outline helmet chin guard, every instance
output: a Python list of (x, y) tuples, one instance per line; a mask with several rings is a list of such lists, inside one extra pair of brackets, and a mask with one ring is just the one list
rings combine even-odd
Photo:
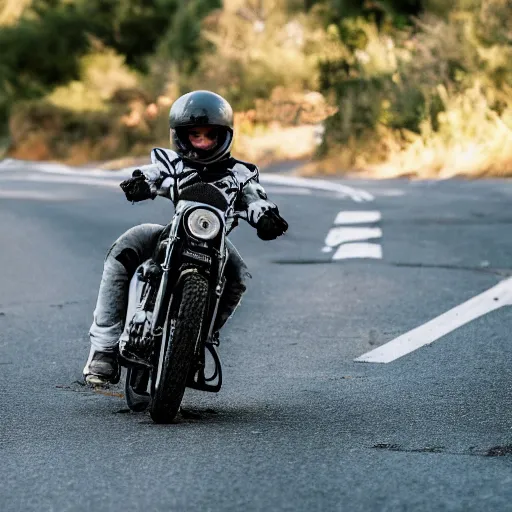
[[(208, 165), (216, 162), (226, 157), (230, 152), (233, 141), (233, 111), (229, 103), (222, 97), (210, 91), (199, 90), (191, 92), (182, 96), (175, 101), (170, 110), (169, 119), (172, 143), (176, 151), (181, 157), (196, 163)], [(212, 149), (206, 150), (196, 149), (189, 140), (188, 131), (191, 127), (210, 126), (218, 129), (217, 143)]]

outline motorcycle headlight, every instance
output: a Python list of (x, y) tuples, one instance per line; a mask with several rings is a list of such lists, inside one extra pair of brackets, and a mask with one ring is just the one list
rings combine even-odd
[(187, 219), (187, 225), (190, 232), (196, 238), (204, 240), (211, 240), (219, 233), (221, 226), (221, 222), (216, 214), (209, 210), (198, 208), (189, 215)]

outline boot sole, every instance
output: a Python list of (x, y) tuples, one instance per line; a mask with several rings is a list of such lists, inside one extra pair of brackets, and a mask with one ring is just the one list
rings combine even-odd
[(84, 377), (85, 383), (94, 386), (100, 387), (118, 383), (120, 379), (120, 371), (118, 374), (111, 378), (102, 377), (97, 375), (90, 374)]

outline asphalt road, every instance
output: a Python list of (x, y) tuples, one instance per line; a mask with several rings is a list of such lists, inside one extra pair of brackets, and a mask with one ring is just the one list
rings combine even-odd
[[(186, 413), (175, 425), (155, 426), (146, 414), (128, 413), (120, 385), (100, 394), (78, 384), (88, 351), (88, 332), (106, 250), (124, 230), (140, 222), (168, 222), (171, 204), (161, 199), (135, 205), (128, 204), (117, 185), (119, 177), (75, 175), (46, 173), (15, 163), (0, 167), (0, 456), (0, 511), (268, 511), (512, 511), (511, 308), (504, 307), (475, 319), (428, 345), (386, 364), (354, 362), (355, 358), (398, 337), (483, 292), (512, 275), (512, 181), (381, 182), (338, 182), (371, 193), (374, 200), (357, 202), (352, 195), (300, 185), (268, 184), (267, 189), (291, 227), (288, 235), (274, 242), (261, 242), (249, 226), (242, 226), (231, 236), (254, 275), (242, 305), (221, 336), (221, 355), (225, 371), (223, 389), (216, 395), (187, 390), (183, 404)], [(340, 232), (329, 233), (341, 212), (371, 212), (370, 240), (359, 240), (355, 252), (370, 250), (374, 258), (345, 258), (347, 248), (335, 242)]]

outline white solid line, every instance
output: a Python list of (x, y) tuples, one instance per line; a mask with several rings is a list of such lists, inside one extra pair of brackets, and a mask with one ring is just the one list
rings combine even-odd
[(77, 197), (68, 195), (62, 196), (55, 193), (44, 192), (33, 190), (4, 190), (0, 190), (0, 198), (12, 199), (29, 200), (56, 201), (67, 201), (76, 199)]
[[(18, 174), (7, 176), (0, 176), (0, 181), (15, 181), (48, 182), (70, 184), (80, 184), (111, 187), (115, 188), (119, 187), (119, 183), (122, 181), (122, 177), (117, 174), (100, 177), (96, 174), (86, 175), (79, 173), (75, 175), (58, 173), (59, 174), (49, 174), (45, 172), (32, 172), (24, 175)], [(266, 188), (266, 192), (284, 195), (312, 195), (312, 189), (296, 187), (271, 186)]]
[(313, 194), (312, 190), (308, 188), (298, 187), (286, 187), (281, 185), (279, 186), (269, 186), (265, 187), (266, 192), (271, 194), (286, 195), (311, 195)]
[(2, 159), (4, 160), (0, 160), (0, 171), (8, 170), (10, 168), (16, 165), (16, 160), (10, 159)]
[(292, 176), (272, 174), (260, 173), (260, 181), (267, 183), (279, 184), (291, 186), (305, 187), (313, 189), (336, 192), (342, 197), (348, 197), (356, 202), (365, 202), (374, 200), (374, 196), (367, 191), (340, 184), (332, 181), (317, 179), (312, 179)]
[[(366, 202), (374, 200), (374, 196), (365, 190), (355, 188), (328, 180), (314, 179), (283, 175), (273, 174), (267, 174), (263, 172), (260, 175), (260, 180), (265, 183), (292, 187), (305, 188), (328, 191), (337, 193), (341, 197), (346, 197), (351, 199), (356, 202)], [(20, 167), (26, 168), (32, 171), (36, 171), (53, 174), (68, 175), (88, 177), (107, 177), (111, 178), (116, 177), (123, 178), (131, 176), (131, 172), (138, 167), (130, 167), (116, 171), (112, 171), (96, 168), (80, 168), (48, 162), (35, 162), (9, 159), (0, 161), (0, 170), (5, 171)]]
[(378, 189), (375, 193), (377, 196), (382, 197), (400, 197), (406, 195), (405, 191), (397, 189)]
[(132, 172), (135, 168), (128, 168), (116, 171), (97, 168), (74, 167), (56, 163), (46, 162), (39, 162), (9, 159), (0, 161), (0, 171), (14, 172), (19, 173), (25, 171), (55, 175), (64, 175), (90, 177), (107, 178), (121, 178), (120, 180), (130, 177)]
[(421, 347), (431, 343), (454, 330), (490, 312), (512, 303), (512, 278), (508, 278), (492, 288), (437, 317), (436, 318), (357, 358), (353, 361), (360, 362), (389, 363)]
[(120, 181), (116, 179), (109, 179), (90, 176), (91, 177), (80, 175), (75, 176), (63, 175), (57, 175), (37, 174), (35, 173), (26, 175), (22, 178), (14, 177), (9, 180), (12, 181), (26, 181), (31, 182), (73, 184), (78, 184), (98, 186), (118, 188)]
[(333, 247), (337, 246), (343, 243), (357, 241), (367, 240), (382, 237), (382, 230), (377, 227), (334, 227), (329, 231), (325, 240), (325, 245)]
[(335, 225), (339, 225), (362, 224), (366, 223), (369, 224), (379, 222), (381, 219), (381, 213), (378, 211), (342, 211), (338, 213), (338, 214), (334, 222)]
[(368, 243), (348, 243), (340, 246), (334, 255), (332, 259), (335, 260), (361, 258), (382, 259), (382, 248), (380, 244)]

